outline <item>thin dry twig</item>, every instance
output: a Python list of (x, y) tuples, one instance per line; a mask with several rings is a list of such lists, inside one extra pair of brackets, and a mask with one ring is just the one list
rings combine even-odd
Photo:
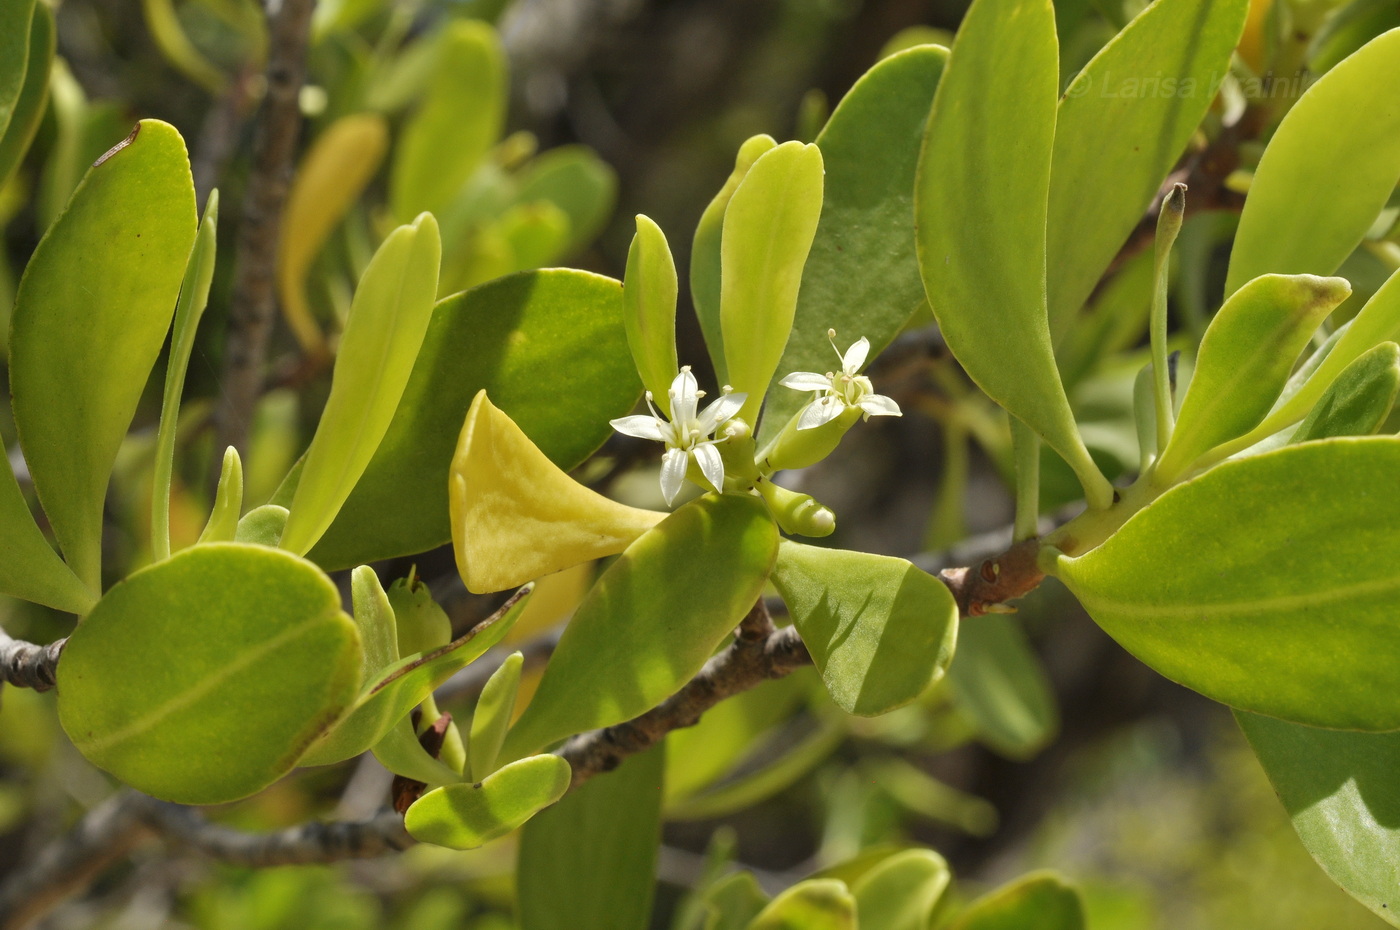
[(67, 638), (61, 639), (47, 645), (41, 646), (12, 638), (0, 629), (0, 682), (33, 689), (37, 691), (47, 691), (55, 686), (57, 663)]

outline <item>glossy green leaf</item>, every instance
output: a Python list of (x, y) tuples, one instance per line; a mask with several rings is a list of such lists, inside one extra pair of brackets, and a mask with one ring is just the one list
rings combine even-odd
[(54, 57), (56, 41), (53, 15), (45, 3), (35, 3), (29, 27), (28, 50), (25, 73), (20, 92), (13, 102), (6, 127), (0, 133), (0, 189), (5, 186), (27, 151), (45, 111), (48, 97), (49, 74)]
[(513, 715), (521, 678), (524, 656), (518, 651), (508, 656), (491, 676), (483, 688), (473, 713), (468, 744), (470, 778), (480, 781), (493, 771)]
[(436, 222), (430, 214), (422, 214), (412, 225), (399, 227), (380, 246), (360, 280), (337, 353), (331, 391), (306, 457), (280, 545), (300, 555), (309, 551), (328, 528), (370, 462), (390, 425), (408, 382), (434, 310), (441, 246)]
[(749, 925), (748, 930), (857, 930), (856, 902), (843, 882), (832, 879), (809, 879), (792, 886), (772, 900)]
[(0, 560), (0, 592), (61, 610), (82, 615), (97, 602), (98, 594), (83, 583), (54, 551), (39, 528), (19, 487), (7, 454), (0, 468), (0, 535), (5, 539), (5, 557)]
[(354, 491), (310, 558), (332, 569), (428, 550), (452, 538), (448, 512), (448, 472), (463, 420), (477, 392), (488, 388), (492, 401), (508, 413), (555, 464), (566, 470), (575, 467), (611, 434), (609, 419), (627, 414), (637, 400), (639, 384), (626, 342), (621, 286), (614, 280), (585, 272), (561, 269), (521, 273), (439, 301), (394, 419)]
[(111, 469), (171, 320), (196, 229), (194, 190), (183, 140), (169, 124), (147, 119), (88, 172), (63, 214), (44, 236), (29, 262), (15, 298), (10, 339), (10, 378), (16, 424), (37, 492), (66, 557), (79, 577), (96, 589), (100, 576), (103, 505)]
[(816, 145), (787, 142), (763, 154), (753, 164), (735, 190), (725, 211), (721, 247), (721, 288), (720, 313), (727, 383), (748, 397), (739, 415), (753, 425), (790, 335), (805, 263), (819, 223), (823, 197), (823, 158)]
[(1001, 755), (1017, 760), (1029, 759), (1050, 743), (1058, 731), (1059, 717), (1053, 691), (1017, 620), (992, 613), (964, 620), (959, 626), (956, 656), (949, 670), (949, 680), (955, 702), (971, 721), (980, 741)]
[(1272, 275), (1257, 278), (1231, 296), (1213, 319), (1199, 348), (1194, 372), (1179, 411), (1174, 431), (1156, 466), (1156, 474), (1164, 486), (1187, 471), (1196, 460), (1215, 447), (1247, 433), (1265, 418), (1287, 381), (1300, 354), (1323, 319), (1350, 294), (1350, 287), (1344, 279)]
[(400, 135), (390, 174), (390, 203), (399, 222), (408, 222), (423, 211), (439, 212), (446, 208), (499, 137), (503, 126), (508, 88), (505, 57), (495, 30), (483, 22), (457, 19), (445, 28), (439, 39), (436, 69), (425, 98)]
[(1400, 733), (1360, 733), (1313, 728), (1238, 711), (1235, 715), (1307, 849), (1334, 881), (1393, 926), (1400, 926), (1400, 892), (1394, 878), (1400, 868), (1400, 797), (1394, 789), (1400, 768)]
[(866, 716), (879, 715), (913, 700), (942, 675), (952, 660), (958, 625), (958, 609), (946, 584), (902, 559), (859, 552), (814, 547), (783, 540), (772, 578), (837, 705), (848, 712)]
[(1400, 668), (1390, 658), (1400, 646), (1400, 622), (1393, 605), (1400, 586), (1400, 498), (1391, 492), (1400, 469), (1400, 439), (1369, 436), (1304, 443), (1220, 465), (1168, 492), (1134, 516), (1101, 546), (1076, 559), (1061, 556), (1053, 568), (1098, 623), (1126, 649), (1165, 676), (1230, 706), (1317, 726), (1370, 730), (1400, 729)]
[(974, 901), (950, 926), (949, 930), (1085, 930), (1085, 917), (1083, 903), (1077, 890), (1054, 872), (1038, 872), (1029, 874)]
[(71, 635), (58, 667), (59, 717), (72, 742), (91, 761), (142, 792), (186, 804), (224, 803), (254, 793), (288, 772), (310, 742), (339, 718), (353, 699), (359, 683), (359, 642), (353, 622), (340, 611), (340, 596), (331, 581), (312, 564), (283, 551), (234, 543), (194, 546), (136, 573), (111, 588)]
[(503, 767), (480, 783), (447, 785), (428, 792), (414, 802), (405, 815), (405, 828), (418, 841), (460, 850), (472, 849), (514, 831), (538, 812), (559, 800), (568, 789), (571, 775), (569, 764), (560, 757), (546, 754), (529, 757)]
[(1055, 131), (1048, 216), (1046, 281), (1052, 337), (1058, 342), (1154, 198), (1214, 100), (1244, 26), (1248, 0), (1160, 0), (1149, 5), (1092, 59), (1073, 81), (1059, 105)]
[(643, 214), (636, 217), (636, 232), (629, 251), (623, 289), (626, 329), (630, 348), (644, 387), (652, 393), (654, 402), (667, 417), (671, 415), (668, 391), (679, 368), (676, 349), (675, 326), (678, 280), (670, 248), (661, 228)]
[(1041, 435), (1075, 470), (1093, 507), (1106, 507), (1113, 491), (1092, 461), (1080, 437), (1055, 365), (1046, 306), (1046, 221), (1058, 83), (1057, 43), (1050, 0), (976, 0), (965, 16), (935, 98), (918, 171), (915, 199), (918, 254), (927, 296), (947, 344), (975, 382), (995, 400)]
[(241, 460), (235, 448), (231, 446), (225, 450), (213, 506), (207, 522), (198, 539), (200, 543), (234, 541), (237, 532), (243, 499), (243, 474)]
[(218, 191), (210, 192), (187, 264), (175, 312), (174, 329), (167, 367), (154, 467), (151, 529), (154, 557), (159, 560), (170, 556), (169, 504), (179, 411), (189, 359), (193, 350), (196, 331), (206, 306), (214, 269), (218, 213)]
[(851, 889), (856, 899), (860, 927), (864, 930), (927, 930), (931, 926), (934, 912), (951, 879), (951, 873), (945, 860), (934, 851), (922, 849), (913, 849), (893, 855), (881, 862), (855, 882)]
[(1379, 214), (1400, 179), (1400, 109), (1375, 105), (1376, 88), (1400, 86), (1400, 28), (1384, 33), (1326, 73), (1289, 110), (1270, 141), (1252, 178), (1232, 252), (1226, 286), (1228, 296), (1259, 275), (1270, 273), (1332, 274), (1358, 245)]
[(531, 161), (520, 176), (517, 200), (521, 203), (545, 201), (557, 206), (569, 219), (566, 252), (574, 252), (587, 246), (598, 236), (613, 211), (617, 195), (617, 173), (594, 152), (585, 146), (566, 145), (550, 149)]
[(1342, 371), (1292, 436), (1290, 442), (1300, 442), (1334, 437), (1368, 435), (1379, 431), (1385, 422), (1400, 392), (1400, 346), (1393, 342), (1386, 342), (1367, 352)]
[(36, 0), (9, 0), (0, 7), (0, 138), (4, 135), (14, 111), (16, 103), (22, 93), (26, 78), (31, 38), (31, 24)]
[(289, 515), (286, 508), (275, 504), (268, 504), (252, 509), (238, 520), (234, 538), (238, 542), (277, 547)]
[(526, 825), (522, 832), (517, 877), (517, 897), (522, 930), (571, 930), (582, 927), (605, 927), (609, 930), (647, 930), (651, 925), (651, 908), (660, 835), (662, 785), (664, 778), (665, 746), (661, 745), (625, 760), (615, 771), (596, 776)]
[(506, 739), (501, 757), (515, 759), (572, 734), (625, 721), (646, 711), (690, 681), (759, 597), (777, 553), (778, 533), (760, 501), (750, 496), (708, 495), (681, 508), (629, 546), (599, 579), (576, 611), (551, 658), (534, 698)]
[[(915, 170), (933, 96), (947, 59), (947, 49), (925, 45), (885, 58), (868, 71), (844, 96), (816, 140), (825, 168), (825, 190), (820, 221), (804, 270), (792, 332), (776, 371), (778, 379), (793, 371), (829, 371), (834, 363), (827, 331), (834, 328), (843, 347), (863, 336), (870, 340), (872, 359), (890, 343), (925, 299), (915, 254), (913, 198)], [(810, 395), (770, 385), (759, 443), (763, 445), (810, 399)]]
[(770, 135), (758, 135), (744, 141), (736, 156), (735, 167), (723, 186), (707, 206), (700, 219), (693, 239), (690, 269), (690, 283), (693, 304), (719, 383), (728, 383), (721, 328), (721, 288), (723, 224), (726, 211), (735, 191), (756, 160), (778, 144)]
[[(301, 761), (306, 765), (330, 764), (359, 754), (371, 748), (381, 740), (438, 686), (500, 642), (522, 611), (532, 588), (524, 588), (488, 618), (451, 643), (429, 652), (407, 655), (365, 679), (364, 687), (340, 723), (314, 744)], [(357, 616), (389, 613), (387, 621), (392, 623), (393, 617), (386, 598), (381, 602), (382, 588), (376, 595), (377, 579), (364, 595), (365, 610), (357, 599)], [(387, 643), (379, 638), (380, 656)], [(367, 650), (366, 667), (370, 664)]]

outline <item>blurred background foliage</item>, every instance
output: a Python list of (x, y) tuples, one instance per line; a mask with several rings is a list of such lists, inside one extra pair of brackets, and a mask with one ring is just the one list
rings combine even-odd
[[(638, 211), (670, 232), (684, 280), (687, 238), (748, 136), (813, 139), (832, 103), (881, 55), (921, 42), (949, 43), (966, 4), (950, 0), (323, 0), (313, 22), (303, 136), (278, 269), (282, 321), (274, 336), (272, 383), (254, 421), (246, 487), (253, 504), (267, 500), (306, 443), (328, 390), (329, 360), (353, 284), (384, 233), (424, 208), (437, 212), (444, 230), (444, 294), (523, 268), (567, 264), (620, 278)], [(1356, 928), (1382, 925), (1312, 865), (1225, 709), (1162, 679), (1123, 653), (1051, 582), (1007, 616), (967, 621), (952, 674), (915, 705), (870, 721), (842, 716), (807, 672), (732, 699), (667, 742), (666, 816), (653, 927), (669, 927), (685, 913), (686, 895), (725, 861), (750, 869), (769, 894), (842, 861), (916, 843), (947, 857), (963, 900), (1036, 867), (1057, 868), (1082, 886), (1093, 928)], [(54, 10), (58, 35), (49, 102), (32, 150), (0, 194), (0, 312), (7, 316), (18, 272), (88, 165), (144, 116), (171, 121), (189, 141), (197, 185), (241, 203), (269, 39), (257, 0), (63, 0)], [(873, 377), (907, 415), (865, 425), (862, 438), (793, 480), (841, 514), (837, 545), (917, 558), (925, 569), (970, 562), (1005, 544), (1009, 435), (1003, 418), (957, 369), (924, 315), (880, 360)], [(47, 926), (224, 930), (512, 927), (514, 837), (466, 854), (422, 846), (387, 860), (249, 871), (148, 844), (49, 919)], [(1179, 240), (1171, 297), (1177, 325), (1196, 340), (1219, 301), (1233, 220), (1264, 140), (1309, 80), (1400, 19), (1396, 2), (1257, 1), (1226, 86), (1186, 157), (1194, 210)], [(1060, 361), (1089, 445), (1110, 476), (1137, 468), (1128, 386), (1143, 360), (1151, 270), (1149, 221), (1117, 261)], [(60, 737), (51, 696), (7, 689), (0, 714), (0, 880), (113, 788)], [(208, 507), (214, 440), (205, 415), (217, 400), (238, 210), (226, 207), (218, 275), (188, 382), (174, 535), (193, 539)], [(364, 817), (382, 804), (389, 778), (371, 759), (356, 766), (302, 771), (217, 817), (245, 829), (269, 830), (319, 817)], [(109, 505), (109, 561), (124, 573), (148, 557), (143, 518), (159, 397), (152, 389), (122, 456)], [(1143, 5), (1135, 0), (1069, 0), (1056, 4), (1064, 83)], [(654, 466), (632, 440), (616, 436), (581, 474), (642, 505), (654, 503)], [(587, 586), (588, 568), (548, 578), (512, 642), (549, 636)], [(1344, 269), (1362, 302), (1397, 264), (1396, 203)], [(461, 589), (447, 552), (414, 559), (460, 631), (493, 606)], [(66, 633), (66, 623), (33, 605), (4, 601), (2, 625), (14, 635), (45, 643)], [(1074, 500), (1076, 483), (1058, 459), (1045, 458), (1047, 514)], [(706, 365), (698, 327), (685, 309), (678, 318), (682, 362)], [(385, 579), (408, 573), (401, 559), (381, 567)]]

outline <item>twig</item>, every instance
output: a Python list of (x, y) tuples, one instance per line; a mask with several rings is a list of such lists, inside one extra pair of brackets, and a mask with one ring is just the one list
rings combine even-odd
[(38, 919), (68, 896), (79, 891), (98, 875), (125, 856), (129, 850), (149, 836), (139, 817), (144, 796), (130, 790), (121, 792), (89, 811), (68, 833), (45, 848), (32, 862), (12, 873), (0, 887), (0, 930), (19, 930)]
[(671, 731), (696, 724), (704, 712), (726, 698), (756, 686), (766, 680), (784, 677), (792, 671), (811, 662), (810, 655), (794, 627), (784, 627), (757, 641), (738, 636), (729, 647), (710, 659), (698, 674), (677, 693), (652, 710), (633, 720), (572, 737), (559, 752), (573, 768), (571, 788), (576, 788), (594, 776), (614, 769), (625, 757), (644, 751)]
[(54, 687), (56, 680), (56, 667), (67, 638), (61, 639), (44, 646), (40, 646), (12, 638), (0, 629), (0, 681), (20, 687), (32, 688), (37, 691), (46, 691)]
[(1005, 603), (1023, 596), (1036, 588), (1045, 577), (1037, 564), (1037, 555), (1041, 545), (1038, 537), (1015, 544), (1001, 554), (983, 560), (979, 565), (947, 569), (940, 572), (939, 576), (952, 592), (962, 615), (974, 617), (991, 612), (1010, 612)]
[(254, 133), (253, 161), (239, 232), (221, 391), (214, 414), (219, 449), (232, 445), (245, 454), (252, 413), (262, 389), (267, 345), (275, 309), (275, 270), (283, 208), (288, 192), (301, 125), (299, 95), (304, 80), (310, 21), (316, 0), (284, 0), (270, 25), (271, 42), (267, 70), (267, 91)]

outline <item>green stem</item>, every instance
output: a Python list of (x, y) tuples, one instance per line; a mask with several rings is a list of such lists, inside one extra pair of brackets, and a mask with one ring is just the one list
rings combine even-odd
[(1184, 214), (1186, 185), (1178, 182), (1164, 199), (1157, 223), (1154, 275), (1155, 283), (1150, 322), (1150, 337), (1153, 366), (1158, 451), (1164, 450), (1170, 438), (1174, 423), (1173, 407), (1168, 365), (1167, 330), (1167, 305), (1171, 249), (1181, 228)]
[(1015, 470), (1015, 513), (1013, 541), (1018, 542), (1035, 537), (1038, 531), (1040, 476), (1040, 437), (1021, 421), (1011, 417), (1011, 429)]

